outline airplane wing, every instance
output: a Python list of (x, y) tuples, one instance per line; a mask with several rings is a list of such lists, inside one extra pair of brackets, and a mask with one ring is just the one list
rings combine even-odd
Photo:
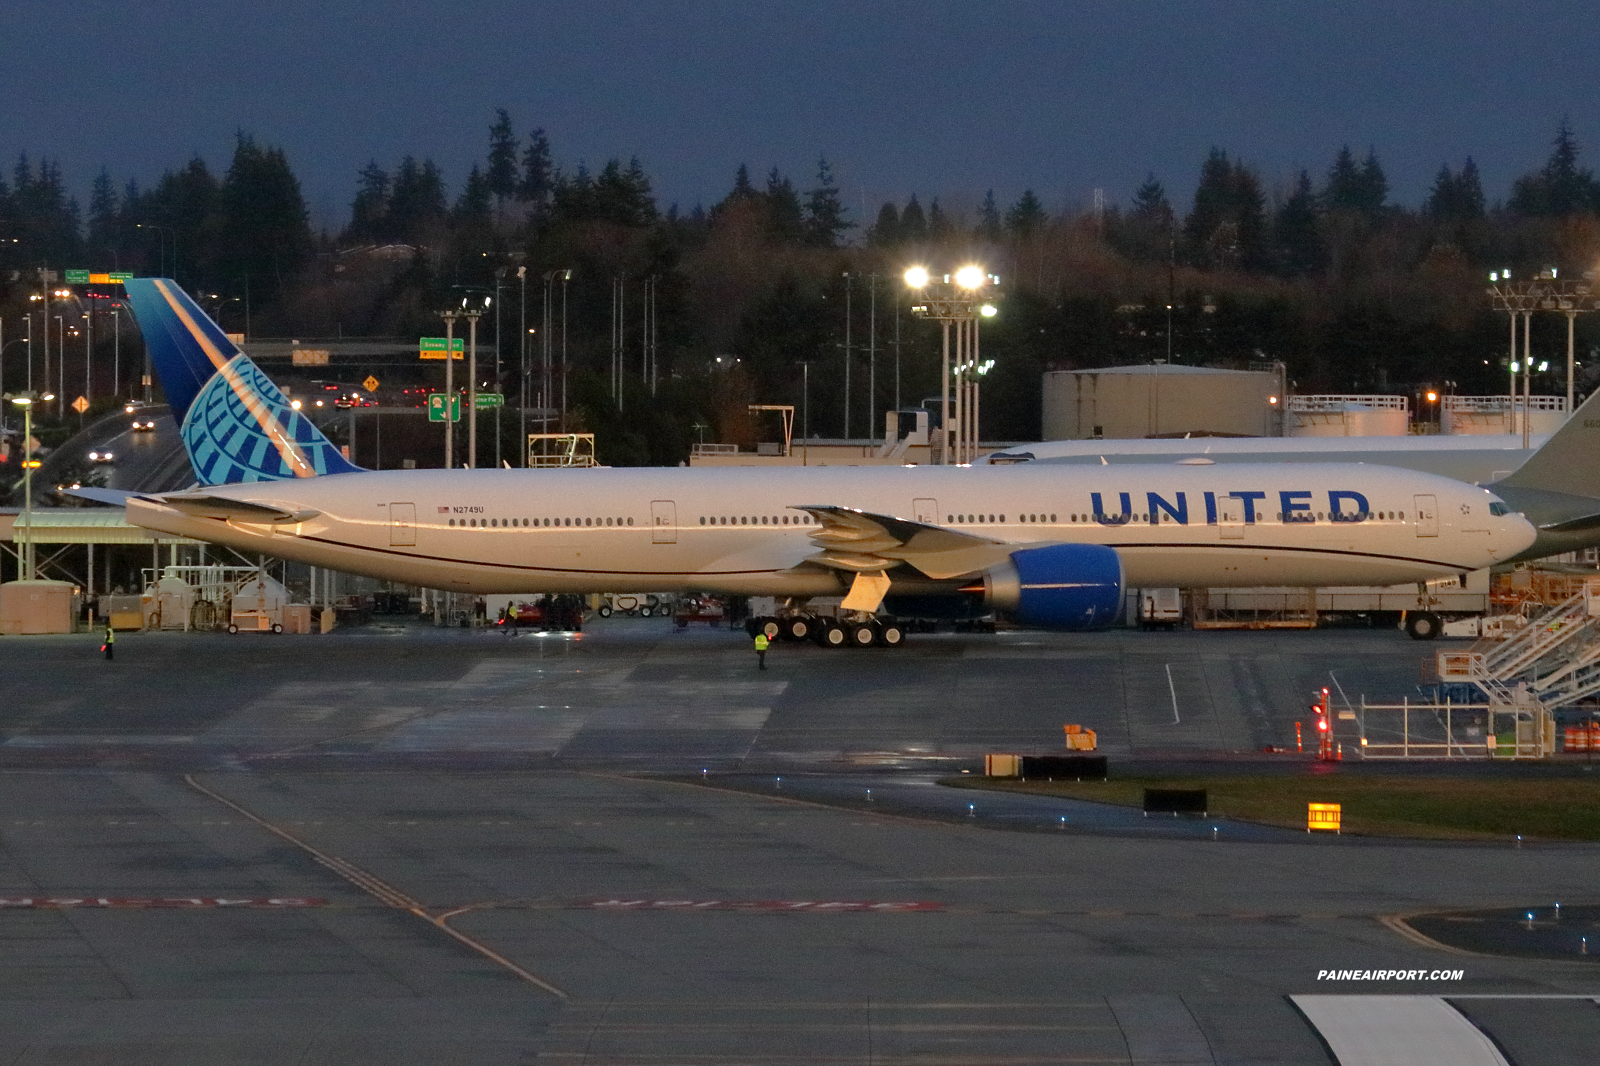
[(886, 571), (903, 563), (936, 580), (956, 578), (979, 572), (1006, 560), (1017, 546), (947, 528), (837, 506), (807, 505), (796, 507), (814, 516), (821, 526), (809, 539), (821, 550), (806, 561), (857, 574), (843, 605), (848, 610), (874, 611), (880, 605), (890, 583)]
[(98, 503), (119, 506), (125, 505), (128, 498), (139, 494), (131, 491), (94, 487), (80, 487), (72, 489), (60, 489), (61, 494), (75, 497)]

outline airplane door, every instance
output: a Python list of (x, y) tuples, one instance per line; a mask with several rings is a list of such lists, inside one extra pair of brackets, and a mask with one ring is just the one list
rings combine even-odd
[(675, 502), (668, 500), (651, 500), (652, 526), (652, 542), (658, 544), (676, 544), (676, 529)]
[(917, 522), (929, 524), (939, 524), (937, 500), (928, 498), (920, 498), (913, 501), (914, 515)]
[(1438, 537), (1439, 530), (1436, 495), (1414, 495), (1414, 501), (1416, 512), (1416, 537)]
[(1218, 497), (1218, 522), (1220, 537), (1224, 539), (1244, 539), (1244, 501), (1232, 495)]
[(416, 546), (416, 510), (413, 502), (393, 502), (389, 504), (390, 518), (391, 546)]

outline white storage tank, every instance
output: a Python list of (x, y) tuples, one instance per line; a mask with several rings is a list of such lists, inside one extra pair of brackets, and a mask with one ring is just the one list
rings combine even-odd
[(1306, 394), (1293, 396), (1289, 398), (1287, 435), (1297, 437), (1406, 436), (1409, 431), (1409, 402), (1406, 396), (1335, 394)]
[(1131, 439), (1181, 435), (1280, 436), (1283, 380), (1276, 370), (1246, 371), (1161, 364), (1047, 372), (1043, 375), (1042, 406), (1043, 440), (1096, 439)]
[[(1510, 402), (1508, 395), (1474, 396), (1447, 395), (1440, 398), (1441, 433), (1456, 435), (1503, 435), (1522, 432), (1523, 400), (1517, 397), (1515, 418), (1508, 417)], [(1530, 435), (1546, 435), (1554, 432), (1564, 424), (1568, 416), (1565, 396), (1530, 396), (1527, 404)]]

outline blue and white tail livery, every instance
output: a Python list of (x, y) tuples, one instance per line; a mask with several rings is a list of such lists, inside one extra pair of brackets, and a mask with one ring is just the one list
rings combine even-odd
[(130, 279), (124, 283), (129, 301), (200, 484), (211, 485), (283, 480), (359, 471), (307, 418), (293, 408), (275, 385), (173, 281), (164, 279)]

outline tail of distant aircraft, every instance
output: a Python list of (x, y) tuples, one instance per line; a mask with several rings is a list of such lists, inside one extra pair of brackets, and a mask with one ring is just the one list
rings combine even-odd
[(1551, 437), (1513, 473), (1495, 484), (1497, 488), (1504, 487), (1562, 493), (1570, 495), (1600, 498), (1600, 390), (1587, 399)]
[(172, 280), (132, 278), (124, 283), (128, 300), (199, 481), (204, 485), (291, 479), (358, 471), (310, 420), (294, 409), (275, 385)]

